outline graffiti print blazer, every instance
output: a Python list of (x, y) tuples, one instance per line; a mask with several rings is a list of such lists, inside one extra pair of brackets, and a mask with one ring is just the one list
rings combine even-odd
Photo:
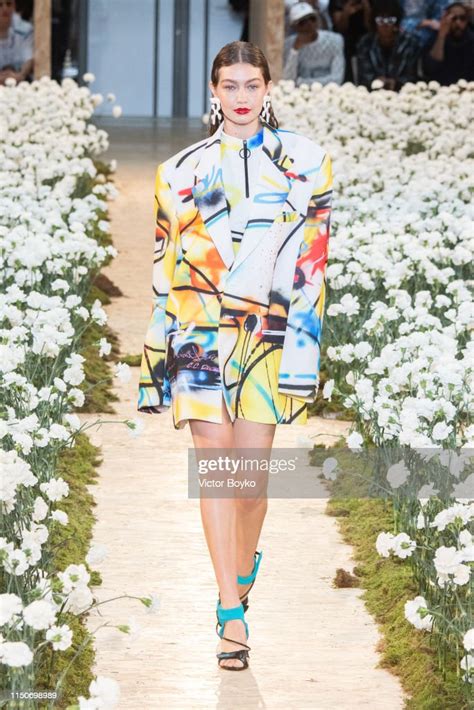
[(181, 428), (189, 417), (221, 422), (222, 395), (232, 419), (240, 417), (263, 422), (305, 423), (307, 403), (315, 400), (319, 383), (320, 353), (325, 294), (332, 188), (331, 158), (320, 145), (297, 133), (263, 125), (263, 142), (256, 191), (239, 248), (235, 255), (229, 225), (229, 205), (224, 191), (220, 158), (222, 124), (212, 136), (187, 147), (159, 165), (156, 173), (155, 206), (156, 232), (153, 277), (153, 304), (142, 356), (137, 410), (150, 413), (164, 411), (172, 405), (175, 428)]

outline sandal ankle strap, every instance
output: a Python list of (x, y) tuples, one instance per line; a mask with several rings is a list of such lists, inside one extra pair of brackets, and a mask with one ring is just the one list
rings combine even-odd
[(237, 606), (230, 608), (223, 608), (218, 601), (217, 608), (217, 615), (220, 622), (225, 622), (230, 620), (239, 619), (244, 620), (244, 612), (242, 602)]
[(263, 553), (262, 551), (254, 553), (254, 566), (251, 574), (247, 576), (242, 576), (238, 575), (237, 580), (239, 584), (248, 584), (254, 581), (256, 577)]
[(217, 603), (217, 615), (218, 621), (216, 625), (216, 633), (223, 639), (224, 628), (227, 621), (234, 620), (242, 620), (245, 628), (247, 639), (249, 635), (248, 625), (245, 619), (243, 605), (241, 602), (238, 606), (226, 609), (221, 606), (220, 602)]

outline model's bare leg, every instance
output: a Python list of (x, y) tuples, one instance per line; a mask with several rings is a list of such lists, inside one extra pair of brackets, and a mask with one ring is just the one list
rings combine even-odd
[[(200, 501), (201, 514), (206, 540), (214, 568), (222, 605), (226, 609), (239, 605), (241, 594), (251, 585), (237, 585), (237, 574), (248, 575), (253, 571), (254, 556), (267, 508), (266, 492), (268, 475), (264, 470), (249, 476), (259, 484), (250, 497), (237, 493), (235, 498), (201, 496)], [(222, 425), (199, 420), (189, 420), (195, 449), (219, 449), (219, 454), (224, 454), (235, 447), (237, 456), (250, 454), (254, 458), (257, 453), (259, 459), (269, 458), (276, 426), (272, 424), (261, 424), (238, 419), (232, 424), (222, 399)], [(225, 636), (247, 643), (244, 625), (240, 620), (230, 620), (225, 625)], [(225, 651), (240, 650), (241, 646), (222, 639), (219, 650)], [(242, 665), (238, 659), (221, 660), (221, 665), (236, 666)], [(249, 475), (242, 470), (237, 477), (242, 480)], [(260, 451), (245, 451), (249, 446)]]
[[(248, 472), (242, 470), (238, 477), (242, 480), (246, 478), (255, 481), (257, 485), (252, 491), (252, 498), (244, 487), (236, 496), (237, 518), (237, 558), (238, 574), (244, 576), (251, 574), (254, 564), (254, 552), (256, 551), (260, 534), (268, 507), (267, 494), (268, 474), (265, 470)], [(276, 425), (251, 422), (243, 419), (236, 419), (233, 426), (234, 432), (234, 442), (237, 457), (257, 458), (262, 461), (270, 457)], [(250, 584), (238, 585), (239, 597), (250, 588)]]
[[(237, 582), (236, 504), (234, 498), (217, 497), (207, 497), (201, 488), (200, 507), (203, 526), (220, 593), (221, 605), (225, 608), (237, 607), (240, 603)], [(223, 401), (222, 404), (223, 423), (219, 424), (198, 420), (189, 420), (195, 448), (220, 448), (219, 454), (225, 454), (226, 450), (231, 450), (233, 445), (233, 428)], [(243, 643), (247, 643), (245, 628), (241, 620), (231, 620), (225, 623), (224, 635)], [(230, 651), (241, 650), (243, 647), (222, 639), (219, 643), (219, 651)], [(241, 666), (242, 662), (237, 659), (221, 660), (221, 665)], [(229, 495), (229, 491), (224, 491), (223, 495)]]

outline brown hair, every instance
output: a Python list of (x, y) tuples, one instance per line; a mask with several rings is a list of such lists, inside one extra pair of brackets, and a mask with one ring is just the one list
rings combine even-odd
[[(234, 41), (222, 47), (214, 59), (211, 71), (211, 80), (215, 87), (219, 80), (219, 69), (224, 66), (230, 66), (237, 63), (247, 63), (253, 66), (260, 68), (266, 85), (271, 79), (268, 63), (264, 54), (259, 47), (249, 42), (241, 41)], [(275, 128), (279, 125), (271, 106), (269, 107), (270, 117), (267, 124)], [(209, 120), (209, 137), (216, 131), (223, 119), (213, 125)], [(260, 118), (263, 121), (262, 115)]]

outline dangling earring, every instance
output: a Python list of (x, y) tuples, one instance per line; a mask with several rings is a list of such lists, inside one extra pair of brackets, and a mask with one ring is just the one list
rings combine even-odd
[(215, 96), (211, 96), (210, 100), (211, 106), (211, 110), (210, 121), (213, 125), (220, 122), (223, 118), (221, 111), (221, 103), (219, 98)]
[(267, 94), (264, 96), (262, 109), (260, 113), (261, 118), (267, 123), (270, 121), (271, 115), (271, 101), (270, 96), (271, 95)]

